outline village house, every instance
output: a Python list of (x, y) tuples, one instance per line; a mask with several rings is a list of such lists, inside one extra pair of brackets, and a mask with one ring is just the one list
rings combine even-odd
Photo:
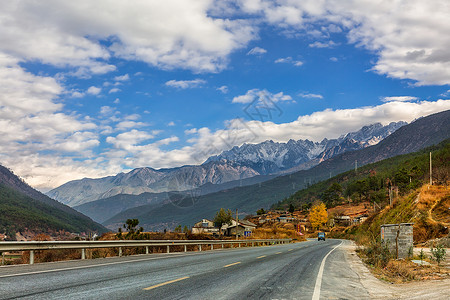
[(227, 236), (236, 236), (241, 237), (245, 236), (246, 237), (251, 236), (252, 233), (256, 226), (255, 224), (246, 220), (238, 220), (238, 222), (237, 223), (235, 219), (231, 219), (231, 224), (227, 224), (223, 225), (221, 229), (222, 233), (223, 234)]
[(207, 219), (202, 219), (202, 221), (200, 221), (194, 224), (191, 231), (194, 234), (218, 234), (219, 232), (219, 228), (214, 225), (214, 222)]

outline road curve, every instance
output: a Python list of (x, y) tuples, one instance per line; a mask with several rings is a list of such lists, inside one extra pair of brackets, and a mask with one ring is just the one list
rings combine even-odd
[(250, 248), (239, 248), (199, 252), (143, 255), (127, 257), (39, 264), (31, 266), (27, 265), (0, 267), (0, 299), (182, 299), (314, 299), (368, 299), (369, 295), (359, 282), (359, 278), (348, 265), (340, 245), (346, 241), (334, 240), (320, 241), (312, 240), (300, 243)]

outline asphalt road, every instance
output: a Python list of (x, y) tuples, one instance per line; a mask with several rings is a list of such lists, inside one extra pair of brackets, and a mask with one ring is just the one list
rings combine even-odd
[(318, 241), (313, 240), (300, 243), (250, 248), (242, 248), (186, 253), (155, 254), (126, 257), (29, 265), (0, 267), (0, 299), (182, 299), (364, 299), (369, 299), (368, 293), (359, 282), (359, 279), (346, 262), (341, 244), (347, 241), (334, 240)]

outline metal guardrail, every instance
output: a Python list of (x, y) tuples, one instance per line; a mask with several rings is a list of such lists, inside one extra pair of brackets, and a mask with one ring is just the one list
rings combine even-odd
[(184, 252), (187, 252), (187, 245), (196, 245), (199, 247), (199, 251), (202, 251), (202, 245), (210, 245), (212, 250), (214, 249), (213, 245), (221, 245), (223, 249), (225, 244), (238, 245), (239, 248), (243, 244), (254, 246), (289, 243), (291, 239), (257, 239), (253, 240), (121, 240), (99, 241), (21, 241), (23, 242), (12, 241), (0, 242), (0, 252), (13, 251), (30, 251), (30, 264), (34, 264), (34, 250), (77, 249), (82, 249), (81, 259), (86, 259), (85, 250), (87, 249), (98, 248), (119, 248), (119, 256), (122, 256), (122, 248), (127, 247), (146, 247), (146, 254), (149, 254), (149, 247), (162, 246), (167, 246), (167, 253), (170, 253), (170, 246), (184, 246)]

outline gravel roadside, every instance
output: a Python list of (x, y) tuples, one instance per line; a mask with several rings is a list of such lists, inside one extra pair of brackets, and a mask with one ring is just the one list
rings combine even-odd
[(445, 300), (449, 299), (450, 291), (450, 279), (423, 281), (419, 281), (402, 284), (392, 284), (384, 282), (376, 278), (363, 263), (356, 253), (356, 245), (351, 241), (346, 241), (341, 247), (346, 250), (346, 258), (351, 267), (358, 275), (361, 283), (367, 290), (371, 299), (445, 299)]

